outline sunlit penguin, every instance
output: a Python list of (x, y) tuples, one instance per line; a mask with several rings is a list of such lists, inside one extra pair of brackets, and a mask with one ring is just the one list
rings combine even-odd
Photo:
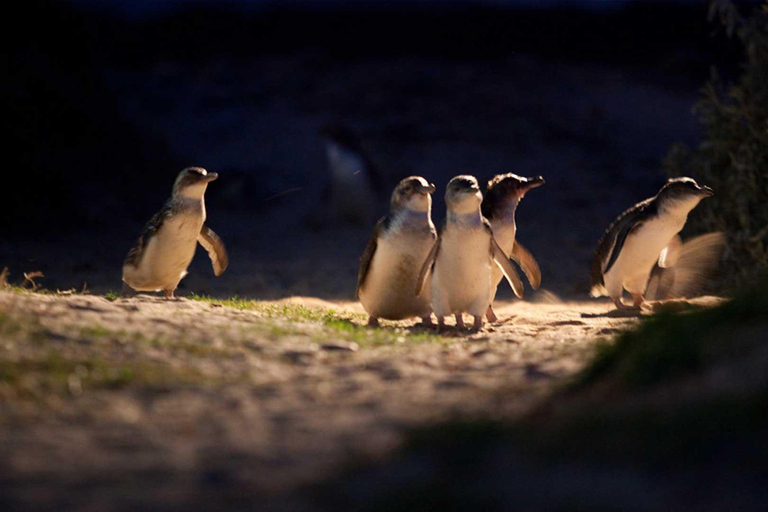
[(166, 298), (172, 298), (180, 281), (187, 273), (187, 269), (193, 258), (198, 241), (210, 255), (215, 276), (220, 276), (228, 266), (228, 257), (222, 240), (205, 224), (206, 214), (204, 194), (209, 183), (218, 177), (217, 173), (208, 173), (204, 168), (190, 167), (181, 171), (175, 181), (171, 197), (159, 212), (153, 216), (128, 254), (123, 264), (123, 282), (135, 291), (163, 291)]
[[(599, 242), (593, 259), (591, 271), (591, 296), (608, 295), (619, 309), (638, 309), (645, 304), (644, 296), (651, 271), (655, 263), (664, 268), (674, 265), (680, 254), (681, 242), (677, 234), (683, 229), (688, 215), (702, 199), (713, 195), (712, 188), (699, 186), (692, 178), (675, 178), (668, 181), (655, 196), (637, 204), (620, 215), (609, 227)], [(628, 306), (621, 302), (624, 288), (633, 296), (633, 306)]]
[(349, 129), (336, 125), (324, 125), (319, 132), (326, 144), (326, 153), (329, 177), (322, 191), (319, 205), (310, 215), (308, 220), (311, 225), (317, 227), (329, 224), (348, 224), (362, 226), (367, 226), (376, 218), (377, 210), (383, 199), (383, 181), (379, 171), (368, 156), (359, 141)]
[(522, 283), (513, 266), (495, 240), (490, 223), (482, 216), (481, 205), (483, 197), (475, 177), (466, 175), (455, 176), (448, 184), (445, 196), (447, 208), (447, 219), (438, 239), (421, 268), (416, 295), (422, 295), (431, 275), (432, 308), (437, 317), (440, 327), (444, 327), (445, 316), (455, 314), (457, 327), (464, 327), (462, 315), (465, 311), (474, 317), (473, 329), (478, 330), (482, 327), (483, 318), (490, 304), (493, 266), (498, 265), (518, 297), (522, 297)]
[[(516, 239), (517, 227), (515, 219), (515, 212), (521, 200), (530, 189), (540, 186), (544, 183), (544, 179), (540, 176), (528, 178), (521, 177), (511, 173), (496, 176), (488, 182), (482, 205), (482, 213), (490, 222), (495, 239), (506, 255), (514, 260), (521, 266), (533, 289), (538, 289), (541, 281), (541, 274), (538, 264), (531, 254)], [(492, 285), (489, 305), (486, 316), (489, 322), (497, 322), (497, 317), (493, 310), (493, 304), (498, 286), (503, 277), (502, 271), (496, 266), (492, 266)]]
[(435, 186), (422, 177), (413, 176), (404, 179), (399, 183), (392, 194), (389, 214), (379, 220), (361, 258), (357, 289), (358, 298), (369, 316), (369, 325), (377, 325), (379, 318), (397, 320), (421, 316), (424, 324), (431, 325), (431, 309), (429, 293), (418, 297), (413, 294), (422, 264), (437, 239), (437, 233), (431, 218), (432, 194), (435, 190)]

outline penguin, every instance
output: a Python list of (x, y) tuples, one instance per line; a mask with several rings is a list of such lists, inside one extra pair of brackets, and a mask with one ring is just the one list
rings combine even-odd
[(424, 325), (432, 325), (430, 297), (427, 293), (417, 298), (413, 293), (422, 263), (429, 253), (437, 238), (437, 233), (431, 217), (432, 196), (436, 187), (421, 176), (412, 176), (401, 180), (392, 193), (390, 213), (379, 220), (361, 258), (357, 287), (357, 296), (369, 316), (368, 326), (377, 326), (379, 318), (398, 320), (413, 317), (421, 317)]
[[(527, 249), (516, 240), (517, 227), (515, 220), (515, 213), (519, 203), (528, 191), (545, 183), (544, 178), (540, 176), (525, 178), (511, 173), (497, 175), (488, 182), (481, 207), (483, 216), (489, 220), (493, 231), (494, 238), (506, 255), (514, 260), (519, 264), (534, 290), (539, 288), (541, 281), (541, 273), (537, 262)], [(503, 276), (502, 271), (495, 265), (492, 269), (492, 282), (490, 302), (486, 315), (488, 321), (492, 323), (498, 320), (493, 309), (493, 304), (498, 286)]]
[(444, 328), (445, 315), (455, 314), (457, 327), (464, 327), (462, 315), (465, 311), (474, 317), (473, 331), (482, 328), (483, 318), (490, 304), (493, 265), (498, 265), (517, 296), (522, 297), (523, 287), (520, 278), (509, 260), (494, 238), (492, 227), (481, 211), (482, 195), (476, 178), (468, 175), (460, 175), (451, 179), (447, 186), (445, 197), (447, 209), (446, 221), (435, 244), (421, 267), (416, 295), (420, 296), (425, 290), (427, 281), (431, 275), (430, 287), (432, 308), (438, 319), (439, 328)]
[(215, 276), (221, 276), (228, 266), (228, 256), (222, 241), (215, 232), (205, 225), (206, 215), (204, 196), (208, 184), (218, 178), (218, 174), (199, 167), (189, 167), (182, 170), (178, 175), (173, 186), (171, 198), (166, 202), (161, 210), (152, 217), (129, 252), (123, 264), (123, 274), (124, 290), (126, 285), (136, 291), (163, 291), (166, 298), (173, 298), (174, 292), (182, 278), (187, 274), (187, 269), (193, 258), (198, 241), (209, 253)]
[(384, 201), (384, 181), (380, 172), (369, 157), (353, 132), (344, 126), (327, 124), (320, 128), (319, 133), (325, 142), (329, 178), (322, 190), (319, 204), (310, 214), (307, 220), (312, 227), (317, 228), (329, 224), (342, 224), (366, 226), (375, 220), (378, 209)]
[[(610, 297), (618, 309), (639, 309), (646, 304), (644, 296), (652, 269), (657, 261), (659, 267), (666, 268), (674, 265), (680, 253), (681, 243), (678, 233), (683, 229), (689, 213), (698, 205), (701, 200), (714, 194), (711, 188), (697, 184), (696, 180), (686, 177), (669, 179), (656, 195), (639, 203), (622, 213), (608, 228), (599, 241), (593, 258), (591, 270), (591, 297), (606, 295)], [(628, 306), (621, 302), (624, 288), (633, 296), (633, 306)]]

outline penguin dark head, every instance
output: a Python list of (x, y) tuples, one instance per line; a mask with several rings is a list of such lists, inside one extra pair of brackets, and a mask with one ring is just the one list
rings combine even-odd
[(458, 213), (468, 213), (479, 208), (483, 198), (477, 179), (473, 176), (469, 175), (460, 175), (451, 179), (446, 187), (445, 199), (448, 209), (452, 210)]
[(714, 194), (713, 190), (709, 187), (705, 186), (700, 186), (694, 179), (687, 177), (669, 179), (667, 183), (662, 187), (657, 196), (661, 202), (691, 206), (692, 209), (701, 200)]
[(493, 200), (500, 200), (521, 199), (528, 191), (545, 183), (544, 177), (539, 176), (526, 178), (510, 173), (497, 175), (487, 183), (486, 197), (493, 196)]
[(421, 212), (430, 210), (432, 201), (431, 195), (435, 192), (435, 185), (428, 182), (425, 178), (417, 176), (410, 176), (400, 181), (392, 193), (391, 202), (391, 211), (406, 209)]
[(544, 183), (543, 177), (539, 176), (527, 178), (516, 175), (511, 173), (497, 175), (488, 182), (486, 191), (482, 206), (483, 215), (490, 219), (506, 217), (510, 220), (514, 220), (514, 213), (519, 202), (530, 189), (540, 186)]
[(195, 167), (189, 167), (184, 169), (178, 174), (173, 187), (173, 197), (183, 197), (195, 199), (201, 199), (205, 191), (208, 184), (218, 178), (218, 174), (214, 172), (210, 173), (205, 168)]

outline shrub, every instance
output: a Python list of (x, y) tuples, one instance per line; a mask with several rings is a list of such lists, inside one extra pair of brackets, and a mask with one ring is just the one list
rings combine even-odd
[(694, 232), (724, 231), (729, 239), (724, 255), (723, 275), (731, 287), (745, 284), (768, 267), (768, 1), (744, 19), (730, 0), (712, 0), (710, 7), (710, 21), (718, 17), (729, 37), (736, 36), (743, 47), (745, 58), (740, 76), (734, 84), (724, 84), (714, 69), (709, 82), (702, 88), (702, 97), (693, 109), (707, 132), (704, 139), (695, 150), (682, 145), (674, 145), (664, 161), (665, 171), (672, 176), (688, 175), (713, 188), (717, 194), (702, 204), (696, 214), (691, 216), (689, 223)]

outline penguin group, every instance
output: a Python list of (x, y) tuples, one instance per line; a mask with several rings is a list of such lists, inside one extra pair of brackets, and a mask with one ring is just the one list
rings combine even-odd
[(357, 287), (358, 298), (369, 316), (369, 325), (377, 325), (379, 319), (399, 320), (418, 316), (426, 326), (431, 324), (431, 313), (436, 315), (439, 328), (444, 328), (446, 316), (454, 315), (457, 327), (464, 327), (463, 314), (473, 316), (472, 330), (480, 330), (486, 316), (491, 323), (497, 320), (492, 305), (500, 281), (504, 276), (518, 298), (523, 296), (523, 284), (510, 258), (518, 263), (534, 289), (541, 283), (541, 274), (535, 259), (516, 239), (515, 211), (520, 201), (529, 190), (545, 183), (542, 177), (526, 178), (510, 173), (496, 176), (488, 183), (484, 197), (476, 177), (460, 174), (449, 181), (445, 191), (446, 217), (444, 224), (438, 235), (431, 217), (431, 196), (437, 188), (419, 175), (403, 179), (393, 191), (389, 213), (378, 222), (362, 257)]
[[(480, 330), (485, 319), (494, 324), (498, 319), (492, 307), (502, 276), (508, 282), (517, 297), (523, 298), (523, 283), (510, 259), (518, 263), (534, 291), (541, 285), (541, 272), (535, 258), (518, 240), (515, 213), (520, 202), (528, 191), (545, 183), (541, 176), (527, 178), (508, 173), (498, 175), (488, 182), (484, 196), (476, 178), (469, 175), (458, 175), (448, 182), (445, 193), (446, 219), (438, 235), (431, 219), (431, 196), (436, 187), (421, 176), (413, 176), (402, 180), (393, 193), (389, 214), (379, 221), (362, 257), (357, 286), (358, 298), (369, 316), (369, 325), (377, 325), (380, 318), (398, 320), (420, 316), (424, 325), (431, 325), (431, 312), (436, 315), (439, 328), (445, 327), (445, 318), (454, 314), (457, 328), (465, 327), (463, 314), (472, 315), (472, 330)], [(618, 309), (640, 309), (647, 305), (644, 296), (654, 265), (665, 269), (674, 266), (680, 256), (682, 244), (678, 233), (683, 229), (688, 215), (702, 199), (714, 195), (712, 189), (698, 184), (692, 178), (675, 178), (669, 180), (654, 197), (642, 201), (620, 215), (608, 228), (598, 243), (591, 269), (591, 296), (608, 295)], [(633, 305), (627, 305), (621, 300), (625, 289), (633, 296)]]
[[(518, 298), (522, 298), (524, 285), (512, 261), (518, 265), (534, 290), (541, 285), (541, 272), (535, 258), (518, 240), (515, 214), (520, 202), (529, 191), (544, 184), (544, 177), (522, 177), (512, 173), (498, 174), (488, 182), (483, 193), (477, 179), (470, 175), (458, 175), (449, 180), (445, 190), (446, 218), (439, 232), (432, 221), (432, 199), (437, 187), (422, 176), (411, 176), (399, 181), (391, 195), (389, 213), (378, 221), (360, 260), (356, 293), (369, 318), (368, 325), (377, 326), (380, 319), (397, 320), (419, 317), (424, 325), (431, 326), (434, 313), (439, 328), (445, 328), (445, 319), (453, 314), (457, 328), (464, 328), (464, 314), (472, 316), (471, 330), (480, 330), (486, 319), (493, 324), (498, 320), (493, 304), (500, 281), (505, 278)], [(590, 275), (592, 296), (608, 295), (618, 309), (642, 309), (646, 304), (644, 296), (654, 267), (669, 268), (674, 266), (681, 254), (682, 243), (678, 234), (683, 228), (689, 214), (701, 200), (712, 195), (714, 191), (690, 178), (675, 178), (667, 181), (655, 196), (640, 202), (617, 217), (600, 239), (593, 258)], [(123, 264), (124, 291), (162, 291), (170, 299), (193, 259), (198, 242), (208, 252), (215, 276), (219, 276), (227, 269), (229, 260), (223, 241), (206, 225), (205, 190), (219, 175), (199, 167), (189, 167), (179, 173), (174, 183), (171, 196), (160, 211), (152, 217), (129, 252)], [(625, 289), (633, 297), (632, 305), (625, 304), (622, 299)]]

